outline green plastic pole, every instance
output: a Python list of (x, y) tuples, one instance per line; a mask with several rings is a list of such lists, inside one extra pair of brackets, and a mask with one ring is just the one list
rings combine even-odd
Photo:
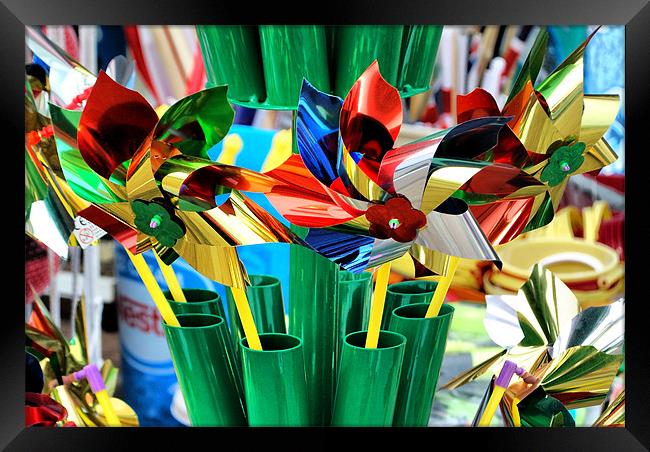
[(429, 303), (418, 303), (398, 307), (391, 313), (389, 330), (406, 336), (406, 344), (393, 423), (394, 426), (427, 427), (433, 404), (436, 387), (445, 350), (446, 342), (454, 311), (452, 306), (443, 303), (438, 316), (427, 318), (425, 316)]
[(328, 46), (324, 26), (304, 25), (297, 26), (291, 25), (265, 25), (259, 27), (260, 40), (267, 96), (267, 108), (284, 109), (297, 109), (302, 80), (305, 78), (318, 89), (325, 92), (330, 92), (330, 86), (328, 60)]
[(440, 40), (442, 34), (443, 26), (433, 25), (415, 25), (405, 27), (404, 32), (404, 45), (402, 46), (400, 70), (397, 86), (403, 97), (405, 97), (429, 90), (436, 59), (437, 52)]
[(163, 292), (172, 309), (175, 314), (186, 314), (199, 313), (216, 315), (225, 319), (225, 315), (221, 298), (219, 294), (211, 290), (199, 289), (182, 289), (187, 302), (178, 302), (174, 300), (169, 290)]
[(333, 426), (367, 426), (386, 427), (392, 424), (406, 341), (404, 336), (395, 332), (381, 331), (377, 348), (364, 348), (367, 331), (349, 333), (343, 346), (332, 421)]
[[(249, 275), (251, 285), (246, 287), (246, 293), (249, 303), (255, 324), (259, 333), (286, 333), (286, 328), (285, 313), (280, 282), (278, 278), (268, 275)], [(230, 287), (226, 287), (226, 294), (230, 316), (229, 321), (230, 328), (236, 344), (244, 337), (242, 325), (238, 315)]]
[(338, 300), (338, 266), (329, 260), (303, 247), (291, 245), (290, 250), (290, 292), (289, 315), (289, 333), (302, 339), (304, 351), (308, 393), (310, 397), (311, 425), (321, 426), (330, 424), (335, 384), (336, 345), (338, 334), (337, 308)]
[(339, 332), (337, 340), (337, 364), (340, 359), (340, 352), (346, 336), (350, 333), (360, 331), (367, 328), (367, 317), (368, 313), (367, 306), (369, 305), (372, 291), (372, 273), (368, 272), (354, 273), (346, 271), (339, 271), (338, 298), (338, 318)]
[(403, 30), (404, 26), (386, 25), (381, 26), (371, 25), (355, 25), (337, 27), (336, 40), (337, 55), (336, 62), (336, 72), (335, 95), (344, 98), (358, 78), (374, 60), (378, 61), (380, 73), (385, 80), (393, 86), (397, 86)]
[(395, 308), (405, 305), (417, 303), (430, 303), (437, 286), (437, 282), (425, 280), (411, 280), (388, 285), (381, 328), (388, 330), (391, 314)]
[(206, 87), (212, 87), (220, 85), (228, 85), (228, 98), (233, 102), (246, 105), (250, 103), (254, 105), (263, 103), (266, 98), (259, 44), (258, 29), (254, 26), (231, 26), (197, 25), (196, 29), (206, 70), (207, 80)]
[(254, 350), (248, 347), (246, 337), (240, 341), (248, 418), (250, 426), (309, 426), (309, 408), (306, 382), (302, 342), (298, 337), (286, 334), (267, 333), (259, 335), (263, 350)]
[(163, 322), (163, 328), (170, 350), (173, 363), (192, 426), (239, 426), (246, 425), (242, 395), (238, 391), (238, 370), (231, 348), (227, 346), (228, 332), (224, 318), (208, 314), (181, 314), (177, 316), (181, 327), (169, 326)]

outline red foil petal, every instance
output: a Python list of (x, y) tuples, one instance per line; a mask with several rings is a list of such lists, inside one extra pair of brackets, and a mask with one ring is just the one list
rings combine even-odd
[(506, 243), (517, 237), (525, 227), (530, 217), (534, 201), (534, 197), (501, 201), (483, 205), (474, 205), (469, 207), (485, 235), (492, 245), (498, 245)]
[(496, 102), (490, 93), (480, 88), (478, 88), (466, 95), (457, 95), (457, 122), (460, 123), (473, 119), (490, 116), (500, 116), (501, 114), (500, 110)]
[(53, 426), (58, 422), (67, 418), (67, 409), (50, 397), (44, 394), (26, 392), (25, 395), (25, 426)]
[(282, 216), (292, 223), (303, 227), (324, 227), (337, 225), (361, 216), (364, 212), (354, 208), (346, 203), (335, 191), (326, 187), (317, 180), (305, 166), (299, 154), (294, 154), (278, 167), (266, 173), (270, 177), (275, 179), (275, 183), (265, 194), (269, 200)]
[(97, 173), (103, 177), (108, 179), (119, 165), (133, 156), (140, 146), (156, 125), (158, 118), (154, 110), (140, 94), (124, 87), (110, 78), (105, 72), (101, 71), (96, 82), (81, 116), (77, 136), (80, 153), (88, 165)]
[(340, 133), (345, 145), (350, 152), (358, 152), (373, 160), (380, 161), (384, 154), (391, 149), (399, 133), (403, 117), (401, 100), (398, 91), (381, 77), (378, 64), (376, 60), (368, 67), (351, 88), (343, 104), (340, 116)]

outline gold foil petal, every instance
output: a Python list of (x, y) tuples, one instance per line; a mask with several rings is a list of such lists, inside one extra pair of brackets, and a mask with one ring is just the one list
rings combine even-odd
[(620, 100), (618, 95), (610, 95), (603, 94), (599, 95), (584, 95), (584, 109), (582, 115), (582, 120), (579, 141), (583, 142), (588, 146), (595, 144), (607, 131), (614, 121), (618, 112), (620, 105)]

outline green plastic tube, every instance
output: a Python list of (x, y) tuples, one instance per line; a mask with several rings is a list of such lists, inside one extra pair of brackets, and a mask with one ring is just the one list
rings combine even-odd
[(196, 29), (206, 70), (207, 79), (206, 88), (222, 85), (228, 85), (228, 97), (232, 102), (246, 105), (250, 104), (255, 105), (263, 103), (266, 99), (257, 26), (229, 26), (197, 25)]
[(433, 25), (415, 25), (404, 27), (404, 39), (401, 54), (400, 71), (397, 86), (403, 97), (407, 97), (428, 90), (431, 82), (439, 44), (442, 33), (443, 26)]
[(381, 26), (371, 25), (355, 25), (337, 27), (336, 40), (336, 71), (335, 94), (343, 99), (358, 78), (374, 60), (378, 61), (380, 73), (385, 80), (393, 86), (397, 86), (399, 71), (400, 57), (404, 26), (386, 25)]
[[(175, 314), (211, 314), (226, 319), (224, 311), (223, 302), (219, 294), (213, 291), (204, 289), (182, 289), (187, 301), (185, 302), (175, 302), (169, 290), (163, 292), (172, 309)], [(239, 342), (233, 338), (231, 328), (226, 338), (226, 345), (229, 349), (229, 353), (234, 356), (238, 369), (237, 375), (238, 377), (238, 388), (240, 388), (240, 393), (243, 394), (243, 384), (241, 380), (241, 364), (236, 345)]]
[(363, 330), (367, 327), (367, 316), (369, 312), (367, 306), (369, 305), (372, 291), (372, 273), (368, 272), (354, 273), (346, 271), (339, 271), (338, 296), (338, 318), (339, 332), (337, 340), (337, 364), (339, 361), (341, 348), (345, 340), (345, 337), (350, 333)]
[(395, 308), (405, 305), (417, 303), (430, 303), (438, 283), (426, 280), (413, 280), (411, 281), (405, 281), (389, 285), (387, 290), (381, 328), (388, 330), (391, 314)]
[(378, 348), (364, 348), (367, 331), (349, 333), (343, 346), (332, 419), (332, 426), (351, 426), (384, 427), (392, 425), (406, 341), (404, 336), (395, 332), (380, 331)]
[(249, 426), (309, 426), (309, 408), (306, 382), (302, 342), (298, 337), (285, 334), (268, 333), (259, 335), (263, 350), (254, 350), (248, 347), (247, 338), (240, 340), (248, 417)]
[(330, 92), (330, 86), (328, 60), (328, 46), (324, 26), (306, 25), (265, 25), (259, 27), (261, 50), (267, 96), (267, 108), (284, 109), (297, 109), (303, 77), (318, 89), (325, 92)]
[(424, 427), (428, 424), (433, 404), (436, 387), (445, 350), (446, 342), (454, 311), (452, 306), (443, 303), (438, 316), (428, 318), (424, 317), (428, 308), (429, 303), (417, 303), (398, 307), (391, 313), (389, 330), (406, 336), (406, 344), (393, 422), (394, 426)]
[(172, 309), (175, 314), (186, 314), (199, 313), (216, 315), (225, 319), (225, 315), (221, 298), (219, 294), (211, 290), (199, 289), (182, 289), (187, 302), (180, 302), (174, 301), (170, 291), (167, 290), (163, 292)]
[(289, 333), (302, 339), (305, 361), (307, 388), (310, 395), (310, 425), (322, 426), (330, 424), (335, 384), (336, 343), (339, 331), (337, 310), (338, 300), (338, 266), (329, 260), (301, 246), (290, 246), (290, 255)]
[(243, 400), (238, 388), (239, 384), (238, 369), (231, 348), (227, 346), (228, 331), (223, 317), (207, 314), (181, 314), (177, 316), (180, 327), (171, 326), (163, 323), (163, 327), (182, 394), (186, 404), (188, 415), (192, 426), (241, 426), (246, 424)]
[[(285, 313), (280, 282), (278, 278), (268, 275), (249, 275), (251, 285), (246, 288), (246, 293), (249, 303), (255, 324), (259, 333), (286, 333), (286, 328)], [(230, 329), (236, 344), (244, 337), (243, 328), (240, 321), (232, 294), (231, 290), (228, 286), (226, 289), (226, 296), (230, 315), (229, 320)]]

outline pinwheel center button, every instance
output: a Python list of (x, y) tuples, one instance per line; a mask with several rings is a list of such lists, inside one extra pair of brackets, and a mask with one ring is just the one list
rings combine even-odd
[(155, 229), (159, 227), (162, 221), (162, 217), (160, 215), (156, 214), (151, 219), (149, 224), (150, 228)]
[(396, 218), (393, 218), (389, 220), (388, 224), (391, 229), (396, 229), (401, 225), (400, 221)]

